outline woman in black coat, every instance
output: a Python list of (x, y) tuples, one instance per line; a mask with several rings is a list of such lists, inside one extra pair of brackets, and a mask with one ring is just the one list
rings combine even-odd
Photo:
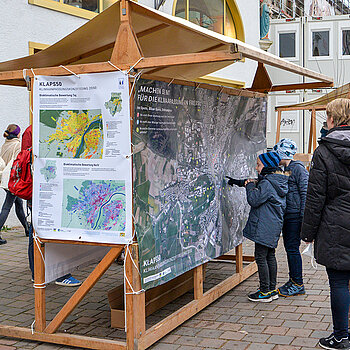
[(320, 345), (327, 349), (350, 349), (350, 344), (348, 338), (348, 319), (350, 300), (349, 288), (350, 274), (350, 99), (337, 99), (327, 104), (327, 123), (329, 130), (327, 136), (322, 138), (318, 147), (315, 151), (311, 165), (301, 237), (305, 242), (314, 242), (315, 254), (316, 261), (320, 264), (325, 266), (328, 275), (330, 287), (331, 305), (334, 332), (327, 338), (320, 338)]

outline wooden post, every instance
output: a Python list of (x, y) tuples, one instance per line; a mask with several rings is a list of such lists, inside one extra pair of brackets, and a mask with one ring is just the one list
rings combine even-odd
[(236, 260), (236, 273), (237, 273), (241, 274), (243, 271), (243, 248), (242, 244), (241, 244), (236, 247), (235, 246)]
[(127, 247), (125, 253), (125, 258), (124, 262), (125, 266), (124, 286), (125, 294), (125, 302), (126, 324), (126, 341), (128, 350), (134, 350), (134, 340), (135, 336), (134, 323), (134, 297), (132, 288), (131, 284), (133, 283), (133, 263), (131, 257), (131, 247)]
[(276, 137), (276, 141), (275, 143), (277, 144), (279, 142), (280, 138), (281, 120), (281, 115), (282, 111), (280, 110), (278, 110), (277, 113), (278, 113), (277, 120), (277, 124)]
[(46, 327), (46, 312), (45, 289), (45, 266), (44, 259), (45, 253), (44, 244), (39, 243), (38, 241), (34, 240), (34, 274), (35, 288), (34, 292), (35, 298), (35, 330), (39, 332), (43, 332)]
[[(134, 334), (136, 339), (138, 339), (145, 333), (146, 329), (146, 309), (145, 304), (146, 306), (145, 292), (143, 292), (134, 295), (134, 299), (133, 303), (134, 307), (134, 329), (135, 333)], [(135, 291), (139, 291), (142, 289), (141, 282), (141, 276), (139, 270), (135, 266), (139, 267), (139, 263), (138, 244), (132, 244), (132, 254), (134, 261), (135, 265), (133, 264), (132, 269), (133, 267), (133, 287)]]
[(312, 127), (313, 141), (313, 152), (316, 149), (317, 145), (316, 127), (316, 110), (314, 109), (312, 109), (312, 119), (313, 123)]
[(308, 149), (308, 153), (311, 154), (312, 148), (313, 131), (313, 119), (311, 116), (310, 120), (310, 124), (309, 137)]
[(201, 265), (193, 269), (194, 277), (194, 299), (197, 300), (203, 297), (203, 265)]

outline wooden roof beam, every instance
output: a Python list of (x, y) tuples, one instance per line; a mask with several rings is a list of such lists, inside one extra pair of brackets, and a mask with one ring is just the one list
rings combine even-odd
[(291, 84), (279, 85), (275, 85), (269, 88), (268, 87), (264, 88), (256, 88), (253, 86), (247, 90), (265, 93), (269, 92), (273, 92), (291, 90), (300, 90), (311, 89), (326, 88), (333, 87), (334, 83), (318, 82), (314, 82), (310, 83), (303, 83)]
[(246, 45), (232, 44), (232, 48), (233, 52), (238, 52), (242, 53), (243, 57), (251, 59), (280, 69), (311, 78), (317, 80), (328, 83), (333, 83), (333, 79), (325, 75), (318, 73), (306, 68), (297, 65), (280, 58), (273, 55), (250, 47)]
[[(145, 58), (135, 65), (135, 69), (148, 69), (182, 65), (211, 62), (230, 61), (239, 61), (242, 57), (240, 53), (233, 54), (227, 51), (214, 51), (212, 52), (206, 52), (190, 54), (174, 55), (154, 57)], [(99, 63), (94, 63), (65, 66), (70, 70), (76, 74), (82, 74), (102, 72), (115, 71), (115, 68), (107, 62), (103, 62)], [(71, 74), (65, 69), (56, 65), (55, 67), (38, 68), (34, 70), (35, 75), (52, 75), (63, 76)], [(17, 71), (0, 72), (0, 84), (4, 81), (8, 82), (12, 80), (23, 80), (23, 70), (15, 70)], [(130, 68), (130, 64), (122, 64), (117, 67), (122, 70), (126, 70)], [(27, 70), (27, 75), (33, 78), (33, 74), (31, 70)]]

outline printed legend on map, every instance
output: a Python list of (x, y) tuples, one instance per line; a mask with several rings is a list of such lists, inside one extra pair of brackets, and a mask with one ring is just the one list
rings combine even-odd
[(121, 72), (113, 72), (63, 77), (55, 77), (35, 76), (33, 94), (33, 152), (35, 157), (34, 166), (33, 219), (35, 230), (40, 237), (46, 238), (103, 243), (126, 244), (131, 238), (132, 197), (131, 188), (131, 149), (128, 77)]

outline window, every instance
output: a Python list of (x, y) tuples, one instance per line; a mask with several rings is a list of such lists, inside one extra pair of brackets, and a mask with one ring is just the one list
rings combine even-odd
[(29, 55), (32, 55), (43, 50), (50, 46), (50, 45), (34, 42), (29, 41), (28, 46), (29, 44)]
[(312, 34), (312, 55), (313, 57), (324, 56), (328, 56), (330, 55), (329, 44), (329, 32), (328, 30), (326, 31), (313, 31)]
[(93, 18), (96, 14), (101, 12), (114, 3), (117, 0), (28, 0), (28, 3), (44, 7), (84, 18), (89, 19)]
[(348, 29), (346, 30), (342, 30), (342, 55), (350, 55), (350, 30)]
[(292, 58), (296, 57), (296, 33), (279, 33), (279, 56), (282, 58)]
[(234, 0), (179, 0), (175, 2), (174, 11), (174, 15), (188, 20), (207, 29), (214, 31), (221, 34), (244, 40), (244, 34), (242, 21)]
[[(94, 12), (99, 12), (99, 0), (63, 0), (63, 3), (69, 5), (79, 8), (85, 9)], [(56, 1), (58, 0), (54, 0)]]

